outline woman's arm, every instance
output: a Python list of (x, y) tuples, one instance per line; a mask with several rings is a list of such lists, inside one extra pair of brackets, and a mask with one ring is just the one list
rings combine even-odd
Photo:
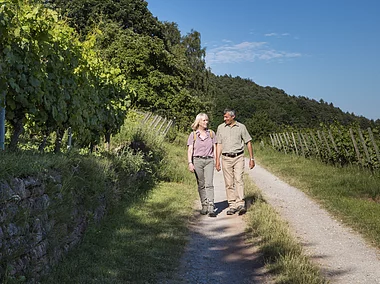
[(188, 162), (188, 167), (191, 172), (194, 172), (193, 157), (193, 145), (189, 145), (188, 148), (187, 154)]

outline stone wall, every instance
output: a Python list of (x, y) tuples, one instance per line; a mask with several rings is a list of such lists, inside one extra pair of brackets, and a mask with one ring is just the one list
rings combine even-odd
[(46, 273), (74, 246), (79, 243), (89, 223), (98, 221), (104, 216), (107, 206), (104, 193), (100, 193), (92, 199), (96, 204), (86, 205), (83, 197), (64, 189), (60, 174), (56, 172), (49, 172), (36, 177), (13, 178), (8, 181), (0, 181), (0, 284), (7, 279), (11, 279), (33, 283)]

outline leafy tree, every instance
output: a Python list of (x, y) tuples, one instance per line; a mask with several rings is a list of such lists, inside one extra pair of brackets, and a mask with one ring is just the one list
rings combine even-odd
[(118, 24), (121, 29), (130, 29), (139, 34), (162, 37), (161, 28), (161, 24), (151, 13), (147, 8), (148, 2), (141, 0), (121, 0), (117, 1), (109, 0), (76, 0), (72, 1), (60, 0), (49, 0), (44, 2), (53, 8), (58, 9), (68, 18), (70, 23), (82, 36), (86, 36), (91, 31), (93, 26), (101, 22), (114, 22)]

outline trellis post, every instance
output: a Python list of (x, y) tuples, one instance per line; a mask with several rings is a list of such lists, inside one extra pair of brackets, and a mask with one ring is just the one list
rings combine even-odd
[(351, 138), (354, 146), (357, 157), (359, 163), (363, 166), (363, 161), (362, 161), (360, 153), (355, 139), (352, 129), (351, 128), (349, 129)]
[(380, 159), (379, 150), (374, 138), (373, 134), (371, 130), (371, 128), (369, 128), (367, 129), (371, 140), (374, 147), (375, 152), (377, 157), (377, 159), (380, 163)]
[(367, 147), (363, 136), (362, 132), (360, 128), (358, 128), (358, 131), (360, 139), (362, 143), (363, 147), (368, 163), (371, 163), (371, 161)]

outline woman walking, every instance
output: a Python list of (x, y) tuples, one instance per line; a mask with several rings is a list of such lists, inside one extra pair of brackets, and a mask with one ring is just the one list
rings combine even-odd
[(216, 142), (215, 134), (212, 130), (208, 129), (209, 120), (207, 114), (203, 113), (199, 113), (191, 127), (194, 130), (190, 134), (187, 141), (188, 151), (188, 166), (190, 171), (195, 173), (198, 186), (199, 197), (202, 205), (201, 214), (204, 215), (208, 214), (211, 217), (216, 217), (214, 202), (214, 189), (213, 182), (215, 158)]

